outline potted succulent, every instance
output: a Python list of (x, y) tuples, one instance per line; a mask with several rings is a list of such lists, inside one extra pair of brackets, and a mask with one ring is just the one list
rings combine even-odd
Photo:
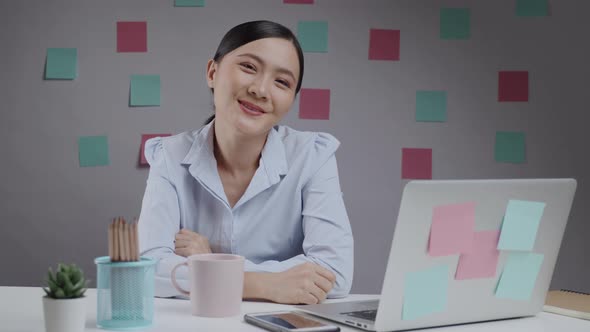
[(88, 281), (84, 277), (82, 270), (73, 264), (69, 265), (59, 264), (57, 270), (54, 274), (50, 266), (48, 273), (47, 288), (42, 288), (47, 295), (43, 297), (43, 303), (45, 324), (46, 332), (78, 332), (83, 331), (85, 327), (86, 309), (84, 293), (85, 293)]

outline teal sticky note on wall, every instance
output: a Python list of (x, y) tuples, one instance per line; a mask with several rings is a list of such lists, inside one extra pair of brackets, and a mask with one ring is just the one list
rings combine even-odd
[(412, 320), (435, 313), (445, 311), (447, 307), (449, 276), (449, 267), (445, 265), (441, 265), (420, 271), (406, 273), (403, 298), (402, 320)]
[(522, 17), (541, 17), (549, 15), (549, 4), (548, 0), (516, 0), (516, 15)]
[(445, 122), (447, 119), (447, 95), (446, 91), (416, 91), (416, 121), (421, 122)]
[(524, 301), (529, 300), (534, 288), (538, 274), (542, 265), (544, 255), (535, 253), (523, 252), (514, 252), (509, 255), (506, 261), (503, 271), (496, 288), (495, 297), (502, 298), (520, 300)]
[(440, 13), (440, 39), (470, 39), (470, 8), (441, 8)]
[(108, 141), (107, 136), (86, 136), (84, 137), (79, 137), (78, 143), (79, 147), (79, 161), (80, 167), (106, 166), (110, 164), (109, 156)]
[(516, 163), (525, 163), (525, 132), (510, 132), (498, 131), (496, 134), (494, 155), (497, 162)]
[(204, 7), (205, 5), (205, 0), (175, 0), (174, 6), (177, 7)]
[(502, 250), (511, 250), (530, 251), (533, 249), (539, 225), (544, 212), (545, 202), (540, 202), (516, 200), (509, 200), (504, 217), (497, 249)]
[(315, 52), (324, 53), (328, 51), (328, 22), (324, 21), (300, 21), (298, 24), (297, 37), (299, 41), (304, 52)]
[(46, 80), (53, 79), (74, 80), (78, 75), (77, 48), (48, 48), (46, 57), (45, 78)]
[(159, 75), (131, 75), (130, 100), (130, 106), (160, 106), (160, 92), (161, 84)]

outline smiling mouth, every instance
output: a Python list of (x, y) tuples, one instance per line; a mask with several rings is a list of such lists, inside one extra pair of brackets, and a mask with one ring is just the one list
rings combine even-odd
[(252, 115), (257, 115), (257, 116), (265, 114), (265, 112), (259, 107), (250, 103), (238, 100), (238, 102), (240, 106), (241, 109), (245, 112)]

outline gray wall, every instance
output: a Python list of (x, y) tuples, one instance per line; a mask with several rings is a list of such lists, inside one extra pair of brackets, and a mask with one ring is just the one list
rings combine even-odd
[[(113, 216), (138, 216), (148, 170), (136, 168), (141, 133), (179, 132), (199, 127), (211, 111), (211, 99), (205, 81), (205, 67), (223, 34), (233, 26), (247, 20), (271, 18), (295, 30), (298, 20), (327, 20), (329, 24), (329, 54), (307, 53), (304, 87), (332, 89), (331, 121), (298, 120), (298, 100), (283, 123), (301, 130), (320, 130), (332, 133), (343, 142), (338, 157), (342, 186), (356, 241), (354, 293), (379, 293), (405, 179), (401, 181), (401, 147), (433, 148), (433, 179), (487, 178), (576, 177), (578, 189), (551, 287), (590, 291), (590, 265), (586, 256), (590, 250), (589, 165), (586, 133), (587, 96), (590, 52), (587, 43), (589, 1), (553, 0), (552, 17), (522, 19), (514, 15), (514, 0), (490, 1), (395, 1), (317, 0), (314, 6), (286, 6), (279, 0), (208, 0), (205, 8), (173, 8), (173, 0), (112, 0), (90, 1), (68, 0), (0, 1), (0, 93), (1, 97), (0, 134), (0, 258), (1, 264), (0, 285), (40, 285), (48, 266), (61, 261), (78, 263), (95, 280), (93, 258), (106, 254), (106, 225)], [(74, 81), (42, 81), (47, 47), (76, 47), (79, 54), (79, 77)], [(466, 41), (444, 41), (437, 38), (440, 6), (466, 6), (471, 8), (471, 39)], [(129, 74), (161, 74), (162, 107), (128, 108)], [(448, 121), (440, 124), (414, 122), (415, 90), (446, 90), (448, 94)], [(148, 20), (148, 53), (139, 54), (116, 54), (115, 25), (118, 20)], [(401, 62), (367, 61), (369, 28), (401, 29)], [(497, 103), (497, 70), (530, 70), (530, 101), (526, 103)], [(495, 163), (493, 153), (496, 130), (526, 131), (527, 164), (517, 165)], [(111, 166), (78, 168), (77, 136), (109, 135)]]

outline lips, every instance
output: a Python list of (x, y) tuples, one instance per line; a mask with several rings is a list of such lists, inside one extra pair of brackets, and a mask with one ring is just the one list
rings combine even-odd
[(266, 113), (262, 108), (246, 101), (241, 100), (237, 100), (240, 105), (241, 109), (250, 114), (255, 115), (261, 115), (265, 113)]

